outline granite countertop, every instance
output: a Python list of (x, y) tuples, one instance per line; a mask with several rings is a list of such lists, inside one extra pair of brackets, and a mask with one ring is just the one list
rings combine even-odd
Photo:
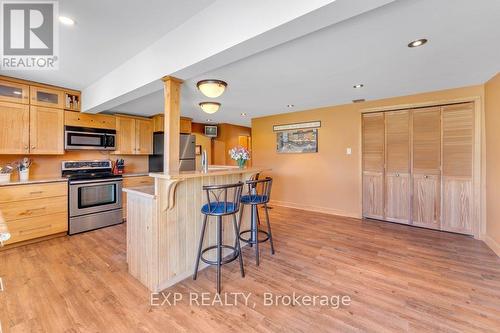
[(33, 178), (26, 181), (21, 181), (17, 179), (11, 181), (6, 183), (0, 183), (0, 187), (5, 186), (21, 185), (38, 184), (42, 183), (61, 182), (67, 182), (67, 178), (57, 177), (53, 177), (55, 178)]
[(149, 172), (140, 172), (136, 173), (125, 173), (121, 175), (124, 177), (134, 177), (145, 176), (149, 176)]
[(145, 186), (135, 187), (123, 188), (123, 191), (129, 194), (133, 194), (153, 199), (156, 198), (154, 191), (154, 186), (150, 185), (152, 186)]
[(184, 171), (165, 173), (149, 173), (149, 176), (157, 178), (172, 179), (183, 179), (201, 177), (206, 177), (226, 175), (234, 174), (255, 173), (271, 170), (269, 168), (257, 167), (249, 167), (241, 169), (237, 167), (231, 166), (210, 166), (208, 172), (203, 172), (199, 170), (193, 171)]

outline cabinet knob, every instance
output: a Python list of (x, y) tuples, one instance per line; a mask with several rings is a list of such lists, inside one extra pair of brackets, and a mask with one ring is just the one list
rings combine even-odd
[(29, 147), (30, 146), (26, 145), (25, 144), (24, 149), (28, 149)]

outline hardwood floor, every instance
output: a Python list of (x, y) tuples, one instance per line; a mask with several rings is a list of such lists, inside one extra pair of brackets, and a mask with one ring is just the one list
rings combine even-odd
[[(233, 306), (201, 306), (189, 303), (188, 292), (207, 292), (214, 298), (215, 282), (214, 267), (201, 271), (197, 281), (188, 279), (165, 291), (182, 293), (184, 299), (176, 305), (150, 306), (150, 292), (127, 273), (125, 234), (125, 224), (70, 237), (63, 237), (0, 252), (0, 274), (4, 289), (0, 294), (0, 316), (3, 332), (237, 332), (245, 331), (276, 332), (498, 332), (500, 328), (500, 259), (480, 241), (464, 236), (388, 223), (353, 219), (277, 207), (270, 212), (277, 253), (271, 257), (269, 243), (262, 244), (261, 266), (256, 268), (253, 248), (244, 248), (246, 277), (241, 279), (237, 260), (223, 267), (223, 296), (233, 292), (251, 293), (249, 304)], [(276, 295), (348, 295), (352, 300), (350, 305), (336, 309), (325, 306), (264, 306), (264, 295), (267, 291)]]

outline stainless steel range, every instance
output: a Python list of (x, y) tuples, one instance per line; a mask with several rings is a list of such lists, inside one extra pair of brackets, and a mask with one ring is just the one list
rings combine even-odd
[(62, 176), (69, 178), (69, 229), (68, 234), (74, 234), (117, 224), (122, 223), (122, 176), (112, 174), (112, 162), (109, 160), (88, 160), (86, 161), (62, 161)]

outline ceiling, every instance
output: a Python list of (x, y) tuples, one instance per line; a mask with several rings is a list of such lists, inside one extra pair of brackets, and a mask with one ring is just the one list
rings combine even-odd
[(2, 71), (2, 74), (77, 89), (82, 89), (88, 86), (157, 40), (166, 33), (172, 30), (200, 11), (211, 4), (216, 0), (144, 0), (138, 1), (124, 0), (60, 0), (59, 5), (59, 14), (73, 18), (77, 24), (73, 26), (60, 25), (60, 62), (58, 71)]
[[(250, 125), (251, 118), (319, 107), (349, 103), (354, 99), (363, 98), (370, 100), (484, 83), (500, 70), (500, 1), (494, 0), (471, 1), (467, 0), (400, 0), (393, 3), (217, 69), (186, 80), (182, 88), (181, 113), (203, 123), (209, 118), (216, 122)], [(215, 77), (229, 83), (226, 94), (215, 100), (223, 104), (218, 113), (208, 116), (199, 109), (198, 103), (207, 99), (196, 88), (196, 81)], [(111, 109), (112, 111), (143, 115), (151, 115), (163, 112), (163, 92), (159, 91)], [(419, 38), (427, 38), (430, 42), (422, 47), (411, 49), (406, 46), (409, 42)], [(353, 89), (353, 84), (363, 83), (365, 88)], [(288, 108), (287, 104), (293, 104), (294, 108)], [(247, 117), (242, 117), (240, 113), (247, 113)]]

